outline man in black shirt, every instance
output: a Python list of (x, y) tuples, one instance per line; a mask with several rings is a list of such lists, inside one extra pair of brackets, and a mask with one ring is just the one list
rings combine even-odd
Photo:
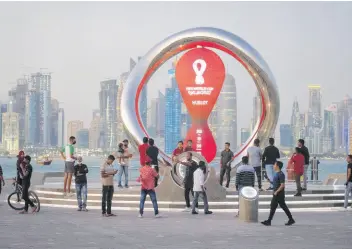
[(274, 215), (278, 205), (283, 209), (287, 216), (288, 216), (289, 220), (285, 225), (289, 226), (295, 223), (295, 222), (285, 202), (285, 176), (283, 172), (281, 170), (284, 164), (280, 161), (276, 161), (274, 165), (275, 174), (273, 180), (273, 191), (274, 191), (272, 200), (271, 201), (269, 218), (261, 223), (266, 226), (270, 226)]
[(307, 174), (310, 160), (310, 156), (308, 148), (304, 145), (305, 143), (306, 142), (302, 139), (299, 139), (298, 142), (298, 147), (301, 148), (301, 151), (305, 159), (304, 171), (303, 176), (303, 185), (302, 190), (307, 190), (307, 181), (308, 179)]
[(86, 207), (87, 205), (87, 179), (86, 175), (88, 171), (87, 165), (83, 164), (82, 161), (82, 157), (78, 155), (77, 160), (78, 163), (74, 166), (74, 168), (75, 184), (78, 207), (77, 211), (83, 211), (87, 212), (88, 211)]
[[(154, 145), (154, 139), (150, 138), (149, 141), (149, 146), (146, 151), (146, 155), (151, 159), (151, 166), (158, 174), (159, 172), (158, 161), (158, 157), (159, 151), (157, 147), (155, 146)], [(160, 177), (155, 177), (155, 187), (159, 186), (158, 185), (158, 178)]]
[(25, 206), (23, 210), (19, 213), (22, 214), (28, 213), (28, 207), (31, 206), (33, 214), (35, 211), (36, 213), (37, 208), (34, 204), (29, 198), (29, 193), (28, 195), (29, 188), (31, 184), (31, 178), (33, 169), (30, 163), (31, 159), (30, 155), (26, 155), (23, 160), (20, 164), (19, 175), (22, 180), (22, 198), (25, 202)]
[(270, 182), (270, 187), (266, 190), (273, 190), (273, 183), (272, 185), (274, 175), (274, 171), (273, 166), (277, 160), (279, 157), (280, 159), (280, 153), (277, 147), (274, 146), (275, 141), (274, 138), (269, 138), (269, 146), (266, 147), (262, 156), (262, 164), (265, 168), (266, 173), (268, 178)]
[(348, 206), (348, 201), (350, 193), (352, 196), (352, 155), (348, 155), (346, 160), (348, 164), (347, 167), (347, 179), (345, 184), (346, 186), (345, 195), (344, 206), (345, 210)]
[(229, 187), (231, 176), (231, 164), (234, 158), (234, 154), (230, 149), (230, 144), (231, 143), (227, 142), (225, 144), (225, 151), (224, 149), (221, 153), (220, 166), (221, 166), (220, 175), (220, 185), (222, 186), (225, 173), (226, 173), (227, 182), (226, 183), (226, 188), (230, 188)]
[[(186, 204), (186, 208), (185, 208), (184, 212), (190, 212), (191, 210), (190, 200), (189, 195), (191, 191), (192, 196), (194, 196), (193, 187), (194, 182), (193, 178), (193, 174), (198, 167), (198, 164), (193, 160), (192, 159), (192, 154), (191, 152), (187, 152), (187, 160), (186, 162), (182, 162), (178, 160), (176, 162), (186, 166), (185, 176), (183, 181), (184, 185), (185, 192), (184, 192)], [(196, 205), (196, 208), (198, 208), (198, 202)]]

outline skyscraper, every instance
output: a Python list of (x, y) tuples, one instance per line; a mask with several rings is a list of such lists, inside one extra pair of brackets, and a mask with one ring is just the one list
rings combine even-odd
[(292, 138), (292, 129), (290, 124), (281, 124), (280, 127), (280, 145), (283, 147), (292, 147), (293, 143)]
[(83, 129), (83, 121), (77, 120), (73, 120), (75, 121), (70, 121), (68, 122), (67, 131), (67, 136), (68, 138), (72, 136), (77, 137), (77, 131)]
[[(303, 138), (304, 136), (302, 137), (302, 129), (304, 129), (304, 120), (305, 119), (301, 120), (301, 115), (299, 111), (299, 104), (296, 97), (293, 103), (292, 109), (291, 120), (292, 138), (293, 141), (299, 141), (297, 140)], [(302, 122), (303, 120), (303, 124)]]
[(352, 118), (352, 100), (350, 96), (346, 95), (342, 101), (338, 103), (337, 115), (336, 140), (335, 147), (338, 152), (343, 153), (347, 153), (348, 151), (348, 140), (349, 120), (351, 116)]
[(0, 104), (0, 141), (2, 141), (2, 114), (6, 112), (7, 112), (7, 104)]
[(337, 127), (336, 123), (337, 115), (337, 110), (338, 106), (336, 103), (330, 105), (324, 110), (323, 129), (323, 153), (335, 152), (335, 139)]
[[(234, 150), (237, 146), (237, 106), (236, 87), (236, 83), (234, 78), (231, 74), (226, 74), (225, 80), (220, 93), (219, 97), (217, 101), (217, 109), (216, 116), (218, 124), (218, 131), (216, 137), (215, 137), (218, 148), (218, 151), (222, 149), (225, 142), (229, 142)], [(260, 101), (259, 104), (260, 107)]]
[(39, 140), (39, 145), (48, 146), (52, 143), (50, 142), (51, 136), (51, 79), (51, 73), (45, 73), (39, 72), (31, 75), (32, 87), (38, 94), (38, 109), (37, 113), (38, 113), (39, 131), (38, 142)]
[(157, 104), (157, 113), (158, 119), (156, 125), (156, 136), (159, 137), (164, 138), (165, 134), (165, 95), (163, 94), (159, 91), (158, 93)]
[(101, 129), (101, 121), (99, 116), (97, 116), (91, 121), (89, 131), (89, 149), (98, 149), (99, 147), (99, 140)]
[(309, 100), (308, 119), (308, 127), (316, 128), (320, 129), (322, 126), (321, 106), (321, 87), (318, 85), (310, 85), (308, 86), (309, 92)]
[(2, 114), (2, 142), (3, 148), (11, 153), (18, 153), (19, 149), (20, 132), (19, 129), (19, 114), (14, 112), (7, 112)]
[(77, 148), (89, 148), (89, 130), (87, 129), (81, 129), (77, 131), (77, 138), (76, 136), (77, 142)]
[(51, 102), (51, 123), (50, 121), (51, 127), (51, 133), (50, 131), (51, 139), (50, 137), (51, 146), (57, 146), (58, 144), (58, 133), (59, 125), (58, 127), (59, 111), (59, 101), (55, 99), (52, 99)]
[(158, 99), (152, 99), (151, 101), (150, 110), (148, 116), (147, 128), (148, 132), (149, 135), (154, 138), (156, 137), (156, 129), (158, 121)]
[(241, 128), (241, 145), (245, 144), (248, 139), (249, 139), (250, 133), (249, 129), (247, 128)]
[(171, 87), (166, 88), (165, 93), (165, 134), (164, 138), (165, 144), (165, 153), (171, 154), (174, 149), (177, 145), (177, 142), (182, 139), (181, 134), (181, 104), (182, 100), (181, 96), (174, 74), (171, 79)]
[(188, 132), (191, 127), (191, 118), (183, 101), (181, 104), (181, 138), (184, 139), (186, 138)]
[(144, 86), (141, 92), (139, 100), (139, 108), (141, 119), (142, 122), (145, 127), (147, 127), (147, 115), (148, 111), (147, 94), (147, 85), (144, 85)]
[(117, 95), (118, 89), (116, 80), (107, 80), (101, 82), (101, 90), (99, 94), (100, 104), (100, 115), (103, 122), (103, 131), (105, 131), (105, 141), (104, 148), (109, 148), (109, 149), (117, 147), (117, 113), (116, 109), (117, 105)]
[(63, 147), (65, 143), (65, 119), (64, 110), (63, 108), (59, 108), (58, 115), (58, 147)]
[(38, 108), (38, 103), (37, 92), (34, 90), (29, 90), (26, 96), (26, 102), (25, 123), (25, 144), (28, 145), (37, 145), (38, 143), (38, 133), (39, 135), (38, 128), (38, 112), (37, 114)]
[(349, 121), (349, 126), (348, 141), (348, 154), (351, 155), (352, 155), (352, 116)]
[(19, 117), (19, 148), (23, 148), (25, 141), (25, 124), (26, 102), (26, 96), (28, 89), (28, 82), (26, 78), (22, 78), (17, 80), (17, 84), (16, 87), (9, 91), (9, 96), (12, 102), (12, 110), (13, 112), (18, 113)]

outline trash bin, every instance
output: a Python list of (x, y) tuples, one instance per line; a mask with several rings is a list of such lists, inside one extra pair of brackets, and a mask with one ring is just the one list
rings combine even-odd
[(239, 219), (246, 222), (258, 222), (258, 218), (259, 200), (258, 192), (255, 188), (246, 186), (240, 189), (239, 196)]

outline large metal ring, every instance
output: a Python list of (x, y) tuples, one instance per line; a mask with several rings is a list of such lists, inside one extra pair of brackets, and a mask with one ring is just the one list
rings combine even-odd
[[(275, 130), (278, 119), (280, 107), (279, 95), (275, 80), (267, 64), (258, 52), (245, 41), (236, 35), (221, 29), (208, 27), (199, 27), (185, 30), (170, 36), (155, 46), (139, 61), (130, 74), (123, 89), (120, 108), (122, 120), (129, 136), (137, 145), (141, 144), (144, 136), (150, 137), (142, 123), (139, 110), (139, 97), (143, 87), (159, 67), (169, 59), (181, 52), (198, 46), (214, 48), (224, 51), (235, 58), (242, 64), (252, 77), (261, 96), (261, 115), (251, 135), (244, 145), (242, 145), (236, 153), (233, 165), (240, 163), (242, 156), (246, 155), (246, 148), (250, 145), (256, 137), (263, 141), (267, 141), (268, 137), (272, 136)], [(160, 150), (160, 158), (165, 164), (172, 165), (171, 158)]]

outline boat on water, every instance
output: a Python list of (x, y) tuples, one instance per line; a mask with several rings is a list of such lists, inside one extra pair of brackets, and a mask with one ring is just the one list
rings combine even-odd
[(51, 164), (53, 160), (54, 159), (49, 159), (49, 157), (38, 157), (36, 163), (39, 165), (44, 166), (51, 165)]

